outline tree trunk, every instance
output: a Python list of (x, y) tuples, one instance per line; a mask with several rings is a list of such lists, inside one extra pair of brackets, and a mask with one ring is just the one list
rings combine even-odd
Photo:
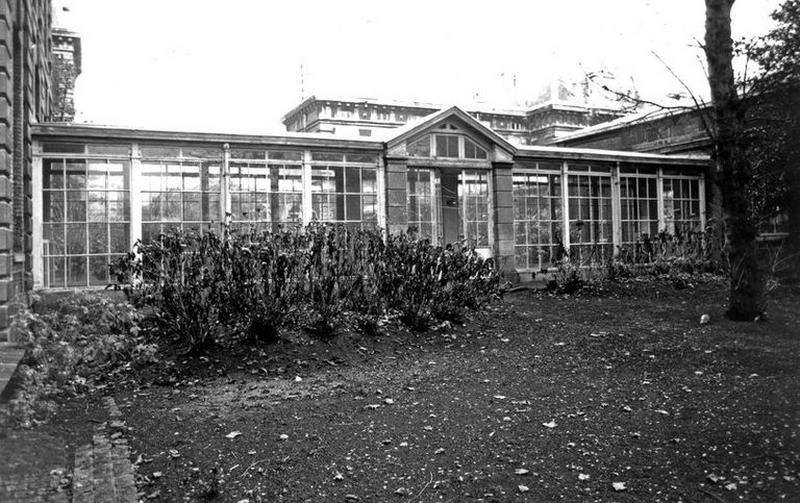
[(714, 140), (715, 179), (719, 182), (722, 199), (726, 240), (729, 251), (730, 271), (730, 294), (727, 315), (732, 320), (753, 320), (764, 312), (766, 301), (766, 280), (757, 244), (757, 228), (747, 195), (747, 188), (752, 171), (741, 146), (741, 135), (744, 119), (744, 109), (735, 88), (732, 61), (731, 20), (730, 16), (733, 0), (706, 0), (706, 21), (705, 50), (708, 63), (709, 81), (716, 134)]

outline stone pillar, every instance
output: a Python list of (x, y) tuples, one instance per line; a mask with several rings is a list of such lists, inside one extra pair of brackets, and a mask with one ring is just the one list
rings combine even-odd
[(493, 253), (498, 267), (510, 281), (517, 281), (518, 277), (514, 263), (515, 249), (513, 222), (514, 215), (512, 185), (512, 172), (513, 162), (494, 162), (492, 172), (493, 199), (494, 203), (493, 213), (494, 233)]
[(386, 228), (388, 234), (405, 233), (408, 228), (407, 182), (407, 165), (405, 160), (387, 159), (385, 167), (386, 179), (385, 188), (386, 186)]

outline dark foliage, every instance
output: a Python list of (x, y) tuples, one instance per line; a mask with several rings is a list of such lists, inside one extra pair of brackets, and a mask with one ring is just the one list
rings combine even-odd
[(228, 233), (223, 239), (212, 233), (201, 235), (172, 231), (148, 243), (137, 243), (134, 251), (111, 266), (117, 288), (124, 290), (136, 305), (148, 308), (157, 327), (194, 351), (201, 351), (225, 337), (232, 342), (242, 338), (269, 342), (275, 340), (281, 325), (305, 326), (314, 335), (324, 338), (334, 335), (345, 314), (366, 332), (377, 333), (380, 318), (397, 313), (402, 321), (417, 330), (425, 330), (433, 321), (460, 320), (467, 310), (476, 310), (500, 294), (500, 277), (491, 261), (484, 260), (472, 248), (460, 247), (441, 248), (407, 234), (385, 238), (377, 231), (318, 224), (299, 231)]

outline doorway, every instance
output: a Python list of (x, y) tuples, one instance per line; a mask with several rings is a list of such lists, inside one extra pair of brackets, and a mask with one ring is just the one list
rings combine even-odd
[(461, 221), (459, 217), (459, 201), (460, 197), (459, 184), (459, 177), (460, 171), (450, 170), (441, 170), (441, 205), (443, 244), (445, 245), (459, 242), (462, 237), (461, 228), (462, 228)]

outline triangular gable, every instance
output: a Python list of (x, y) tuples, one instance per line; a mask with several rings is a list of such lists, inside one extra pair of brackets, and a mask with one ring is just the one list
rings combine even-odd
[(441, 124), (449, 122), (462, 124), (468, 132), (482, 142), (493, 147), (494, 154), (494, 160), (507, 160), (513, 158), (516, 148), (503, 137), (473, 117), (456, 106), (452, 106), (429, 115), (418, 121), (386, 132), (389, 136), (386, 141), (387, 153), (405, 154), (404, 147), (408, 140), (423, 134), (441, 132), (437, 129)]

